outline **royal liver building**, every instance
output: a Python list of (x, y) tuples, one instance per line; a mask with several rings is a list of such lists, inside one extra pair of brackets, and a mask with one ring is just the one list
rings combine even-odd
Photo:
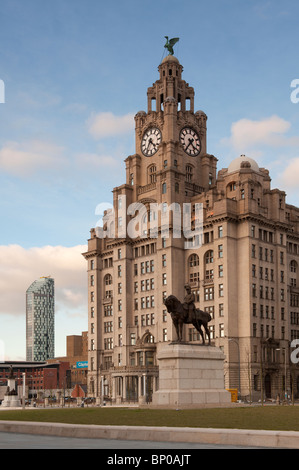
[[(226, 168), (217, 171), (217, 158), (206, 151), (207, 116), (203, 111), (194, 109), (194, 90), (182, 77), (183, 67), (171, 53), (158, 66), (159, 78), (147, 91), (147, 111), (139, 111), (135, 117), (135, 154), (127, 156), (125, 182), (113, 190), (113, 209), (107, 212), (103, 227), (91, 229), (88, 250), (84, 255), (88, 268), (89, 301), (88, 306), (88, 339), (89, 343), (88, 390), (90, 396), (115, 403), (150, 402), (153, 393), (159, 386), (159, 369), (156, 357), (160, 347), (177, 338), (171, 318), (163, 302), (168, 295), (175, 294), (183, 303), (186, 285), (190, 286), (196, 305), (210, 314), (209, 330), (212, 344), (222, 349), (225, 355), (225, 384), (227, 388), (237, 388), (240, 396), (248, 399), (273, 398), (287, 391), (298, 395), (299, 372), (290, 359), (290, 342), (299, 336), (299, 284), (297, 280), (299, 252), (299, 209), (286, 203), (286, 192), (272, 188), (268, 169), (259, 167), (254, 160), (244, 155), (239, 156)], [(184, 325), (184, 341), (199, 342), (198, 332), (190, 325)]]

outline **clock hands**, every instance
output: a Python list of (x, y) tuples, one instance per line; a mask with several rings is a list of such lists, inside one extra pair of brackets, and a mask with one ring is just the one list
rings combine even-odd
[(149, 151), (150, 144), (151, 144), (153, 145), (155, 150), (156, 150), (156, 148), (157, 144), (153, 142), (152, 138), (150, 137), (148, 141), (148, 143), (146, 151)]
[(186, 147), (186, 151), (191, 144), (193, 147), (194, 148), (196, 147), (194, 147), (193, 143), (194, 139), (192, 138), (190, 138), (188, 139), (189, 143)]
[(196, 146), (193, 144), (194, 140), (193, 138), (189, 138), (188, 140), (189, 142), (185, 149), (186, 152), (191, 144), (195, 153), (197, 150)]

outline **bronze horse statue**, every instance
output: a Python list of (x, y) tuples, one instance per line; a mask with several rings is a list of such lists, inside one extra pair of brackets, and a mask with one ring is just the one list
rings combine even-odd
[(206, 312), (199, 309), (195, 309), (195, 313), (191, 321), (188, 318), (188, 312), (183, 305), (174, 295), (169, 295), (164, 301), (167, 310), (170, 314), (177, 333), (177, 341), (180, 342), (182, 341), (183, 324), (192, 324), (200, 334), (202, 338), (203, 344), (205, 344), (205, 340), (204, 333), (201, 327), (203, 325), (206, 335), (207, 333), (209, 345), (210, 343), (210, 332), (208, 327), (208, 323), (212, 318), (210, 314)]

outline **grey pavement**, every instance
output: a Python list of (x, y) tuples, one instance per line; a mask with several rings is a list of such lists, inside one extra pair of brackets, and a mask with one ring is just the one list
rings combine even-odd
[(259, 449), (256, 447), (249, 447), (226, 445), (216, 445), (201, 443), (159, 442), (147, 441), (129, 440), (76, 438), (44, 435), (39, 435), (5, 432), (0, 432), (0, 449), (116, 449), (132, 449), (136, 450), (151, 449), (161, 450), (168, 449), (176, 450), (211, 449)]

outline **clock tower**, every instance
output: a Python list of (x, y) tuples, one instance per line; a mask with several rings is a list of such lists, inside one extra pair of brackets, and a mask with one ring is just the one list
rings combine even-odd
[[(113, 189), (113, 215), (102, 229), (93, 228), (88, 243), (88, 250), (84, 255), (88, 263), (89, 289), (89, 372), (88, 379), (90, 392), (96, 396), (111, 395), (113, 401), (128, 399), (127, 394), (135, 400), (143, 400), (157, 388), (158, 368), (156, 356), (162, 344), (175, 339), (176, 335), (171, 318), (163, 301), (172, 293), (184, 300), (184, 285), (188, 282), (195, 290), (197, 303), (199, 298), (198, 256), (195, 252), (195, 246), (186, 248), (186, 237), (182, 223), (179, 229), (175, 222), (183, 218), (183, 204), (188, 203), (189, 221), (193, 220), (191, 212), (196, 203), (206, 199), (206, 194), (215, 188), (217, 159), (206, 151), (206, 130), (207, 115), (202, 111), (194, 111), (194, 89), (182, 79), (183, 68), (176, 57), (170, 54), (159, 64), (159, 78), (147, 91), (147, 112), (139, 111), (135, 116), (135, 154), (126, 158), (126, 182)], [(156, 221), (156, 231), (152, 235), (150, 223)], [(129, 230), (133, 225), (136, 229), (134, 237)], [(110, 221), (114, 231), (109, 232), (108, 225)], [(147, 209), (141, 215), (139, 207)], [(159, 208), (156, 213), (152, 206)]]
[(136, 184), (139, 188), (139, 192), (152, 183), (160, 183), (169, 203), (174, 202), (187, 202), (184, 198), (189, 198), (209, 189), (216, 182), (216, 164), (217, 160), (214, 156), (207, 154), (206, 136), (207, 128), (207, 115), (202, 111), (194, 111), (194, 89), (182, 79), (183, 68), (176, 57), (168, 54), (158, 67), (160, 78), (147, 90), (147, 112), (143, 111), (138, 112), (135, 117), (135, 130), (136, 154), (127, 158), (127, 184)]

